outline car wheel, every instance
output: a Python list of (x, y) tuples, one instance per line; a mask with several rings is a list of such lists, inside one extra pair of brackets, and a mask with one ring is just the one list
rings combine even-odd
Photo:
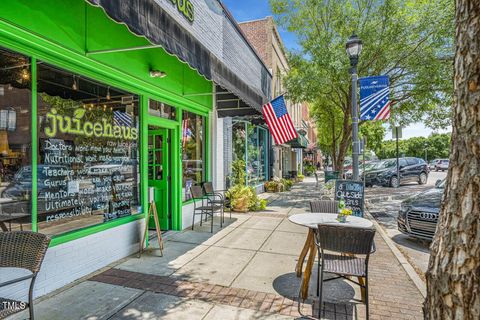
[(372, 187), (372, 184), (365, 184), (365, 187)]
[(390, 180), (390, 186), (394, 188), (398, 188), (399, 186), (399, 181), (397, 177), (396, 176), (392, 176)]
[(423, 185), (427, 182), (427, 178), (428, 178), (426, 174), (427, 173), (422, 172), (419, 176), (418, 180), (418, 184)]

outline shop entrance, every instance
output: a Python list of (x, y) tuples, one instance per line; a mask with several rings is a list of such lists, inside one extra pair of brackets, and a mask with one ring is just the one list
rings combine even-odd
[[(170, 182), (171, 178), (170, 171), (170, 159), (169, 155), (170, 151), (169, 136), (170, 133), (168, 129), (162, 128), (157, 126), (149, 125), (148, 130), (148, 186), (154, 188), (154, 199), (160, 224), (162, 230), (167, 230), (171, 228), (171, 208), (170, 193), (171, 195)], [(154, 219), (150, 219), (148, 228), (155, 229)]]

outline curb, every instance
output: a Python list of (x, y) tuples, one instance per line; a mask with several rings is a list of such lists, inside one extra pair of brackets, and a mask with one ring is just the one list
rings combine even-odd
[(396, 246), (373, 216), (366, 210), (365, 214), (372, 222), (377, 230), (380, 234), (382, 238), (395, 256), (404, 269), (407, 274), (413, 282), (424, 298), (426, 297), (426, 285), (424, 281), (420, 277), (412, 266), (401, 252)]
[(378, 197), (367, 199), (366, 197), (365, 202), (365, 204), (372, 203), (376, 203), (386, 201), (397, 200), (401, 200), (407, 198), (411, 196), (411, 194), (409, 195), (398, 195), (388, 196)]

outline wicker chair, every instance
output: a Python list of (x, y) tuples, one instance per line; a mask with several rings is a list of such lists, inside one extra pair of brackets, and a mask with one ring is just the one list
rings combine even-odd
[(31, 279), (29, 289), (28, 303), (2, 298), (0, 300), (4, 302), (0, 306), (0, 320), (10, 315), (24, 310), (24, 308), (16, 308), (20, 305), (29, 307), (30, 320), (34, 320), (33, 299), (33, 290), (36, 277), (39, 271), (50, 242), (50, 238), (45, 235), (28, 231), (16, 231), (14, 232), (8, 232), (0, 233), (0, 268), (20, 268), (29, 270), (32, 274), (0, 283), (0, 287), (4, 287), (10, 285), (26, 280)]
[(224, 221), (224, 208), (229, 208), (230, 218), (231, 220), (231, 215), (232, 213), (230, 200), (224, 194), (225, 190), (214, 190), (212, 182), (204, 182), (203, 184), (203, 188), (206, 195), (211, 198), (214, 204), (222, 206), (222, 210), (221, 225)]
[(194, 210), (193, 215), (192, 230), (194, 230), (195, 219), (195, 215), (201, 214), (200, 226), (202, 225), (203, 219), (203, 214), (206, 214), (205, 218), (207, 221), (208, 216), (211, 216), (211, 231), (213, 234), (213, 222), (214, 212), (222, 211), (223, 207), (220, 205), (214, 203), (211, 198), (208, 197), (204, 192), (203, 188), (200, 186), (192, 186), (190, 189), (192, 197), (194, 201)]
[(336, 213), (338, 210), (338, 201), (328, 200), (318, 200), (316, 201), (310, 201), (310, 206), (311, 212), (322, 213)]
[[(311, 212), (316, 213), (336, 213), (338, 210), (338, 201), (330, 200), (317, 200), (315, 201), (310, 201), (310, 208)], [(318, 297), (319, 295), (319, 290), (320, 290), (318, 278), (320, 273), (320, 264), (317, 264), (317, 281), (316, 292)], [(320, 257), (320, 252), (318, 252), (318, 253)]]
[[(320, 265), (320, 276), (319, 283), (320, 287), (319, 300), (319, 317), (321, 319), (323, 282), (341, 278), (343, 278), (358, 285), (365, 290), (366, 320), (369, 318), (368, 283), (368, 267), (369, 257), (372, 252), (373, 242), (375, 234), (375, 229), (371, 228), (361, 228), (338, 226), (333, 226), (319, 225), (316, 234), (316, 244), (320, 253), (319, 261)], [(324, 272), (336, 274), (338, 276), (324, 280), (323, 276)], [(348, 277), (356, 277), (364, 279), (364, 283), (354, 281)], [(330, 253), (324, 253), (326, 249)], [(362, 257), (357, 256), (362, 254)]]

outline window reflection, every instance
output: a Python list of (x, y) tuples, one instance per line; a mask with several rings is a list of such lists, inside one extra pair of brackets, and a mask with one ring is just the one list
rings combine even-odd
[(190, 112), (184, 111), (182, 121), (182, 161), (183, 177), (182, 181), (183, 195), (183, 201), (187, 200), (191, 198), (190, 192), (190, 188), (192, 185), (199, 184), (204, 181), (204, 168), (203, 164), (204, 146), (204, 117)]
[(38, 231), (49, 234), (57, 234), (112, 220), (139, 212), (139, 180), (138, 144), (139, 138), (138, 97), (134, 95), (43, 63), (38, 63), (38, 131), (39, 143), (38, 166)]
[(32, 184), (31, 177), (31, 67), (29, 58), (7, 50), (0, 49), (0, 227), (0, 231), (23, 230), (31, 230), (31, 188)]

